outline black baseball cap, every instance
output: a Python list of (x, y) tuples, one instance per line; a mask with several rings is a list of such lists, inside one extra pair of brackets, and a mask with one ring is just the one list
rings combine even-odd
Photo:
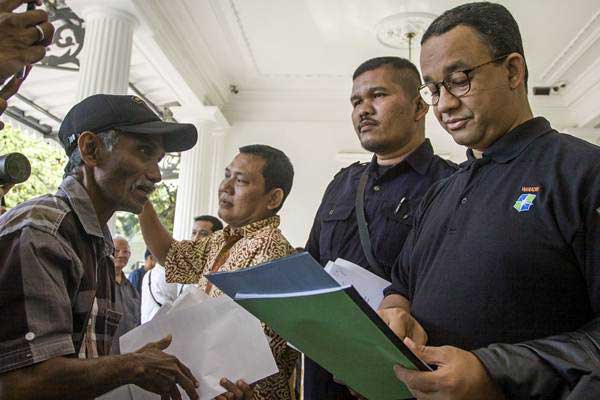
[(197, 141), (197, 130), (193, 124), (163, 122), (147, 105), (143, 100), (136, 96), (126, 95), (115, 95), (97, 94), (86, 98), (72, 108), (65, 117), (60, 127), (58, 135), (61, 143), (68, 156), (73, 152), (77, 145), (77, 140), (80, 134), (86, 131), (98, 133), (114, 129), (130, 134), (151, 135), (162, 135), (165, 152), (178, 152), (187, 150), (193, 147)]

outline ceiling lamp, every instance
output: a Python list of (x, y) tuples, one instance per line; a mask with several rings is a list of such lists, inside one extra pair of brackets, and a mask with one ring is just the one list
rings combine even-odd
[(381, 20), (376, 26), (376, 33), (378, 41), (385, 46), (397, 49), (408, 49), (409, 53), (409, 61), (412, 57), (412, 48), (415, 42), (420, 43), (421, 38), (427, 28), (438, 15), (424, 12), (404, 12), (389, 16)]

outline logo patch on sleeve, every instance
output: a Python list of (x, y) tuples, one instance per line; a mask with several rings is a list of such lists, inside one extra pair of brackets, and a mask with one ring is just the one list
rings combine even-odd
[(519, 212), (523, 212), (528, 211), (533, 207), (533, 201), (535, 200), (536, 196), (535, 194), (528, 194), (524, 193), (519, 196), (519, 197), (513, 206), (513, 208)]

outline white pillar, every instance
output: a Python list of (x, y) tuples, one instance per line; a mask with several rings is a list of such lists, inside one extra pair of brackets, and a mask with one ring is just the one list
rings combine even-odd
[(229, 126), (217, 107), (205, 107), (193, 109), (173, 109), (175, 118), (180, 122), (194, 123), (198, 131), (198, 142), (192, 149), (182, 153), (180, 163), (174, 224), (173, 237), (177, 240), (190, 239), (194, 217), (203, 214), (215, 214), (218, 206), (217, 195), (218, 188), (215, 184), (216, 178), (223, 175), (222, 153), (224, 133)]
[(74, 2), (81, 18), (85, 20), (85, 35), (82, 53), (77, 96), (80, 100), (94, 94), (126, 94), (128, 90), (130, 63), (132, 50), (133, 36), (136, 21), (124, 2), (111, 0), (97, 1), (84, 0)]
[(211, 177), (212, 179), (210, 186), (211, 192), (209, 201), (208, 212), (212, 215), (217, 216), (219, 204), (218, 197), (218, 189), (220, 184), (224, 177), (224, 170), (226, 166), (231, 160), (224, 160), (224, 143), (227, 131), (227, 127), (223, 129), (215, 129), (212, 133), (212, 154), (213, 160)]
[[(129, 74), (134, 32), (136, 20), (132, 13), (131, 3), (123, 0), (71, 0), (68, 5), (85, 21), (85, 34), (80, 66), (77, 99), (81, 100), (95, 94), (127, 94), (129, 81)], [(115, 234), (116, 217), (114, 215), (108, 222), (108, 226), (112, 234)]]

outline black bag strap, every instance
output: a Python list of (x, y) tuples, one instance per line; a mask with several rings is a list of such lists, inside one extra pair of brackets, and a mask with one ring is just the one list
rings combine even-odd
[(355, 209), (359, 235), (362, 248), (370, 268), (376, 274), (384, 279), (388, 279), (383, 269), (375, 259), (372, 252), (372, 248), (364, 208), (364, 199), (366, 186), (368, 178), (368, 168), (366, 168), (360, 178), (359, 184), (356, 192)]
[(158, 302), (153, 293), (151, 283), (151, 279), (152, 271), (151, 269), (148, 273), (148, 281), (149, 291), (152, 298), (155, 303), (160, 307), (162, 307), (162, 303)]

